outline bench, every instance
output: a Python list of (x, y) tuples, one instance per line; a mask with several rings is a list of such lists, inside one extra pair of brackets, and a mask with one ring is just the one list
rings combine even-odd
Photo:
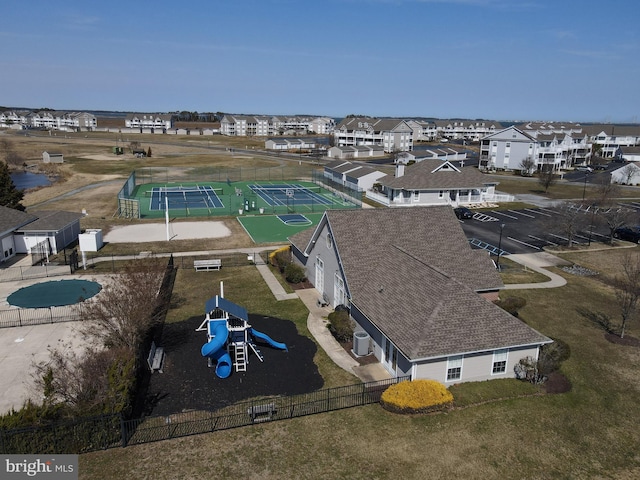
[(270, 404), (256, 405), (251, 407), (247, 409), (247, 414), (251, 417), (251, 421), (254, 423), (269, 421), (271, 420), (273, 415), (277, 411), (274, 403), (268, 403)]
[(162, 370), (164, 361), (164, 348), (156, 346), (155, 342), (152, 342), (149, 354), (147, 359), (151, 374), (156, 370), (163, 374)]
[(209, 260), (194, 260), (194, 265), (195, 271), (199, 271), (206, 270), (204, 271), (215, 270), (221, 270), (221, 259), (211, 259)]

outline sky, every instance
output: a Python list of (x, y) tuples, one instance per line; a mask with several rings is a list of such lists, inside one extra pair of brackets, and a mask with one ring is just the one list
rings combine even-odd
[(361, 0), (300, 0), (78, 1), (29, 0), (0, 2), (0, 106), (85, 111), (171, 112), (176, 111), (221, 112), (237, 114), (408, 117), (631, 123), (640, 122), (640, 3), (636, 0)]

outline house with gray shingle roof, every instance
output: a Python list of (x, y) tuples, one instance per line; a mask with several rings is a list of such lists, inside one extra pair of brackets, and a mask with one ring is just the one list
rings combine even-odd
[(480, 250), (472, 250), (452, 210), (446, 206), (410, 209), (327, 210), (318, 226), (291, 236), (292, 252), (297, 262), (303, 265), (309, 278), (322, 298), (332, 306), (345, 305), (349, 310), (358, 339), (369, 338), (366, 353), (372, 353), (391, 375), (434, 379), (448, 384), (497, 378), (514, 377), (514, 367), (523, 357), (537, 358), (539, 347), (552, 341), (489, 301), (503, 285), (487, 253)]
[(82, 214), (64, 211), (44, 211), (28, 213), (0, 206), (0, 241), (2, 245), (2, 256), (0, 262), (5, 262), (17, 254), (30, 254), (34, 252), (47, 255), (57, 253), (70, 244), (78, 240), (78, 236), (80, 232), (80, 220)]
[[(498, 182), (481, 173), (474, 167), (459, 167), (448, 161), (443, 161), (436, 159), (426, 159), (411, 165), (405, 166), (402, 162), (397, 162), (395, 176), (388, 175), (376, 180), (381, 186), (375, 192), (371, 191), (366, 192), (367, 197), (386, 206), (395, 207), (404, 207), (442, 205), (450, 205), (456, 207), (462, 205), (473, 206), (496, 200), (496, 193), (495, 188)], [(501, 201), (509, 201), (507, 195)]]

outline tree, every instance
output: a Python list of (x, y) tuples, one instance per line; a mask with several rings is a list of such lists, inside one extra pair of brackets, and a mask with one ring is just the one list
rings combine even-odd
[(150, 329), (162, 320), (162, 308), (166, 308), (165, 299), (159, 297), (161, 283), (166, 265), (158, 259), (152, 258), (128, 263), (115, 281), (108, 282), (97, 297), (81, 304), (83, 316), (87, 319), (82, 332), (108, 348), (125, 348), (134, 351), (140, 346)]
[(626, 185), (630, 185), (634, 184), (634, 178), (638, 172), (637, 167), (633, 164), (629, 163), (620, 170), (622, 177), (622, 183)]
[(637, 312), (638, 301), (640, 300), (640, 255), (636, 253), (634, 254), (628, 253), (623, 257), (622, 264), (622, 272), (613, 279), (612, 284), (614, 288), (617, 301), (621, 311), (622, 322), (620, 328), (620, 337), (624, 338), (626, 327), (629, 321), (633, 319)]
[(613, 244), (613, 235), (615, 230), (633, 221), (635, 211), (621, 206), (617, 204), (617, 198), (620, 192), (620, 186), (610, 182), (608, 176), (603, 175), (596, 184), (596, 189), (591, 208), (593, 208), (592, 213), (592, 219), (601, 224), (605, 224), (609, 231), (609, 243)]
[(149, 159), (152, 155), (152, 151), (150, 146), (149, 145), (147, 152), (147, 156)]
[(20, 203), (24, 196), (23, 192), (17, 189), (11, 178), (8, 166), (5, 162), (0, 162), (0, 205), (17, 210), (24, 211), (25, 207)]
[(537, 180), (544, 190), (545, 193), (547, 193), (549, 188), (555, 184), (557, 180), (557, 178), (552, 169), (541, 171)]
[(71, 416), (83, 416), (107, 413), (128, 412), (131, 406), (135, 383), (135, 360), (131, 352), (125, 349), (86, 351), (82, 354), (78, 354), (63, 344), (61, 347), (51, 350), (49, 361), (36, 364), (33, 375), (36, 388), (42, 393), (44, 406), (47, 410)]
[(568, 248), (572, 248), (574, 239), (577, 233), (588, 225), (588, 220), (587, 215), (573, 204), (567, 203), (553, 209), (558, 214), (553, 217), (553, 222), (555, 227), (567, 240), (567, 244)]
[(531, 156), (526, 156), (521, 162), (519, 166), (521, 171), (521, 175), (524, 176), (531, 176), (536, 166), (536, 162), (535, 161)]

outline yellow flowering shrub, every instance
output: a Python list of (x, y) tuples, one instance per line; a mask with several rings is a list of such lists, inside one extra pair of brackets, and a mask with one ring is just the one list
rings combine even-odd
[[(268, 255), (269, 261), (269, 263), (273, 266), (279, 266), (277, 260), (277, 256), (284, 253), (289, 251), (291, 247), (287, 245), (275, 250)], [(282, 267), (284, 268), (284, 264)]]
[(453, 396), (447, 388), (441, 383), (434, 380), (426, 380), (405, 381), (392, 385), (384, 391), (381, 397), (381, 403), (384, 409), (398, 413), (423, 413), (445, 409), (451, 406), (453, 402)]

